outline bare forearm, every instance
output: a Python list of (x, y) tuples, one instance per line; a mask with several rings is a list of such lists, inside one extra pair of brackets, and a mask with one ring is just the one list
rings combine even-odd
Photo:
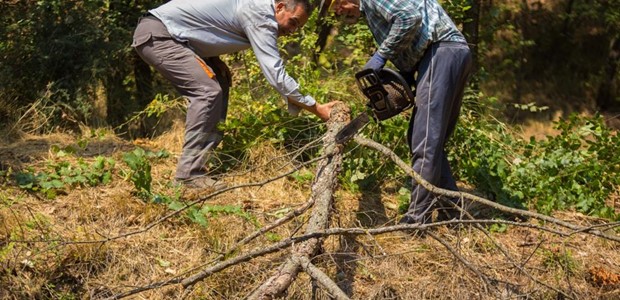
[(324, 121), (326, 121), (329, 119), (332, 106), (335, 104), (332, 102), (325, 104), (321, 104), (317, 102), (316, 104), (309, 106), (303, 104), (294, 100), (294, 99), (289, 98), (289, 103), (290, 103), (299, 107), (309, 112), (314, 114), (318, 117)]

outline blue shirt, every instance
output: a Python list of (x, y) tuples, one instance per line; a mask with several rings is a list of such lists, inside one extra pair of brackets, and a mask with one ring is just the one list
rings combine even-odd
[[(310, 96), (301, 94), (299, 90), (299, 84), (287, 74), (277, 46), (278, 26), (275, 17), (275, 7), (274, 0), (173, 0), (149, 11), (163, 23), (172, 37), (181, 42), (186, 42), (200, 57), (210, 57), (237, 52), (251, 47), (268, 82), (285, 98), (289, 97), (309, 107), (315, 104), (315, 100)], [(295, 113), (294, 108), (289, 107), (289, 111)]]
[(360, 9), (366, 16), (369, 28), (379, 46), (377, 51), (384, 57), (390, 60), (400, 71), (411, 71), (421, 59), (429, 45), (435, 42), (449, 41), (466, 43), (465, 39), (454, 23), (436, 0), (360, 0)]

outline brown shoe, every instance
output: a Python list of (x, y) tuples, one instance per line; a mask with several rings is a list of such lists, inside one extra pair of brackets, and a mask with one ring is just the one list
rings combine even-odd
[(187, 188), (194, 189), (209, 189), (220, 190), (225, 188), (228, 186), (224, 182), (215, 180), (208, 176), (200, 176), (187, 179), (176, 179), (176, 181), (182, 184)]

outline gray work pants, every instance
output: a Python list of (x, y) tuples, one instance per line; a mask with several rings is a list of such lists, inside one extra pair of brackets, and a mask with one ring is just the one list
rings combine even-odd
[(134, 33), (132, 45), (142, 59), (154, 68), (164, 77), (171, 82), (178, 92), (188, 100), (184, 141), (175, 176), (178, 179), (187, 179), (206, 174), (205, 164), (211, 151), (218, 145), (222, 138), (222, 132), (217, 129), (217, 123), (225, 121), (228, 103), (228, 95), (230, 83), (226, 81), (226, 76), (220, 76), (222, 70), (215, 69), (213, 64), (209, 65), (209, 60), (203, 60), (185, 43), (180, 42), (172, 38), (165, 27), (157, 18), (151, 16), (140, 19)]
[[(412, 165), (414, 170), (430, 183), (441, 188), (452, 190), (458, 190), (449, 165), (444, 147), (456, 124), (460, 110), (464, 89), (472, 69), (472, 59), (470, 50), (466, 44), (451, 42), (433, 43), (426, 52), (419, 64), (416, 91), (416, 105), (411, 118), (407, 135), (412, 156)], [(430, 213), (438, 199), (424, 187), (418, 184), (414, 180), (410, 203), (407, 215), (413, 218), (415, 222), (426, 223), (430, 222)], [(449, 199), (454, 202), (458, 199)]]

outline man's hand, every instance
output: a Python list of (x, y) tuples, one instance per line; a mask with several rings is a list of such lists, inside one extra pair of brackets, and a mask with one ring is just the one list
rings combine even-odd
[(377, 51), (364, 66), (363, 69), (372, 69), (376, 71), (378, 71), (384, 67), (387, 61), (387, 59), (380, 55), (378, 51)]
[(321, 104), (317, 103), (316, 106), (316, 112), (315, 114), (325, 122), (329, 120), (330, 116), (332, 110), (334, 105), (340, 101), (333, 101), (325, 104)]
[(319, 117), (322, 121), (328, 121), (330, 117), (331, 111), (334, 105), (340, 101), (333, 101), (325, 104), (321, 104), (317, 102), (315, 105), (309, 106), (304, 105), (294, 100), (289, 98), (289, 103), (306, 110), (314, 114)]

